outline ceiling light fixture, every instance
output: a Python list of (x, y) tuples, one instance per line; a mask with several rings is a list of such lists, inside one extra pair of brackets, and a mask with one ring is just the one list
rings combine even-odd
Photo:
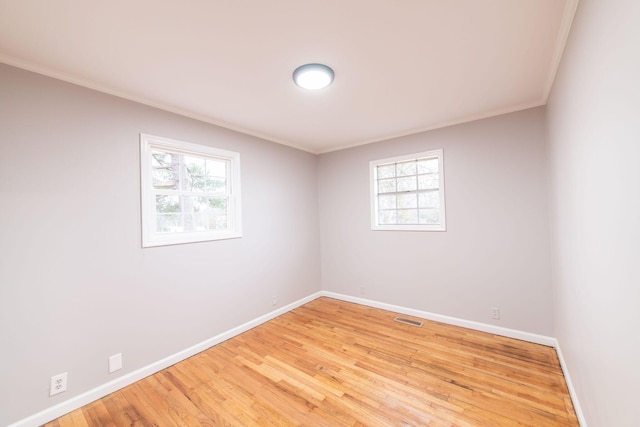
[(334, 71), (329, 67), (327, 65), (315, 63), (302, 65), (294, 70), (293, 75), (293, 80), (299, 87), (310, 90), (315, 90), (322, 89), (328, 86), (333, 82), (334, 76)]

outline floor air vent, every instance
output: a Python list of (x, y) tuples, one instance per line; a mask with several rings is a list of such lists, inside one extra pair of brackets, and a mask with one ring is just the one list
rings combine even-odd
[(399, 317), (395, 317), (394, 321), (405, 324), (418, 327), (422, 327), (423, 326), (423, 322), (417, 321), (410, 319)]

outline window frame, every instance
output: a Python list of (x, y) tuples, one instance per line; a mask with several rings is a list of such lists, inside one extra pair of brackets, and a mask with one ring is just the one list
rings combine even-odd
[[(445, 194), (444, 164), (443, 157), (443, 149), (437, 149), (428, 151), (370, 161), (369, 165), (370, 173), (370, 201), (371, 229), (378, 231), (446, 231)], [(439, 196), (440, 224), (379, 224), (378, 195), (378, 177), (377, 175), (378, 167), (391, 164), (423, 159), (433, 159), (438, 158), (438, 186)]]
[[(241, 188), (240, 175), (240, 153), (198, 144), (141, 133), (140, 138), (141, 206), (142, 248), (239, 238), (242, 237)], [(153, 148), (173, 153), (209, 159), (222, 160), (229, 163), (226, 179), (231, 181), (227, 183), (228, 191), (226, 195), (228, 202), (228, 227), (223, 230), (208, 230), (189, 232), (157, 233), (156, 228), (156, 206), (155, 197), (159, 190), (154, 188), (151, 155)]]

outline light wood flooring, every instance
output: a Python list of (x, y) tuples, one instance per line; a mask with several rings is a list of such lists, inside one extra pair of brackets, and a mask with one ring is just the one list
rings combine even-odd
[(395, 313), (326, 298), (320, 298), (49, 423), (47, 427), (90, 426), (517, 426), (579, 426), (577, 421), (555, 351), (551, 348), (444, 324), (426, 321), (422, 328), (394, 322)]

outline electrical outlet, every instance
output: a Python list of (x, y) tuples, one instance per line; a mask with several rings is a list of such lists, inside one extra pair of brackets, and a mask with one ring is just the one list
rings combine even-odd
[(120, 353), (113, 355), (108, 358), (109, 373), (112, 373), (118, 370), (122, 369), (122, 355), (123, 354)]
[(492, 307), (491, 310), (491, 318), (497, 320), (501, 319), (500, 318), (500, 309), (497, 307)]
[(275, 296), (272, 296), (272, 306), (278, 305), (277, 304), (277, 296), (273, 295)]
[(361, 295), (364, 295), (365, 293), (365, 286), (363, 285), (361, 286), (360, 286), (359, 290)]
[(63, 392), (67, 390), (67, 372), (60, 374), (51, 377), (50, 382), (50, 397), (55, 395)]

